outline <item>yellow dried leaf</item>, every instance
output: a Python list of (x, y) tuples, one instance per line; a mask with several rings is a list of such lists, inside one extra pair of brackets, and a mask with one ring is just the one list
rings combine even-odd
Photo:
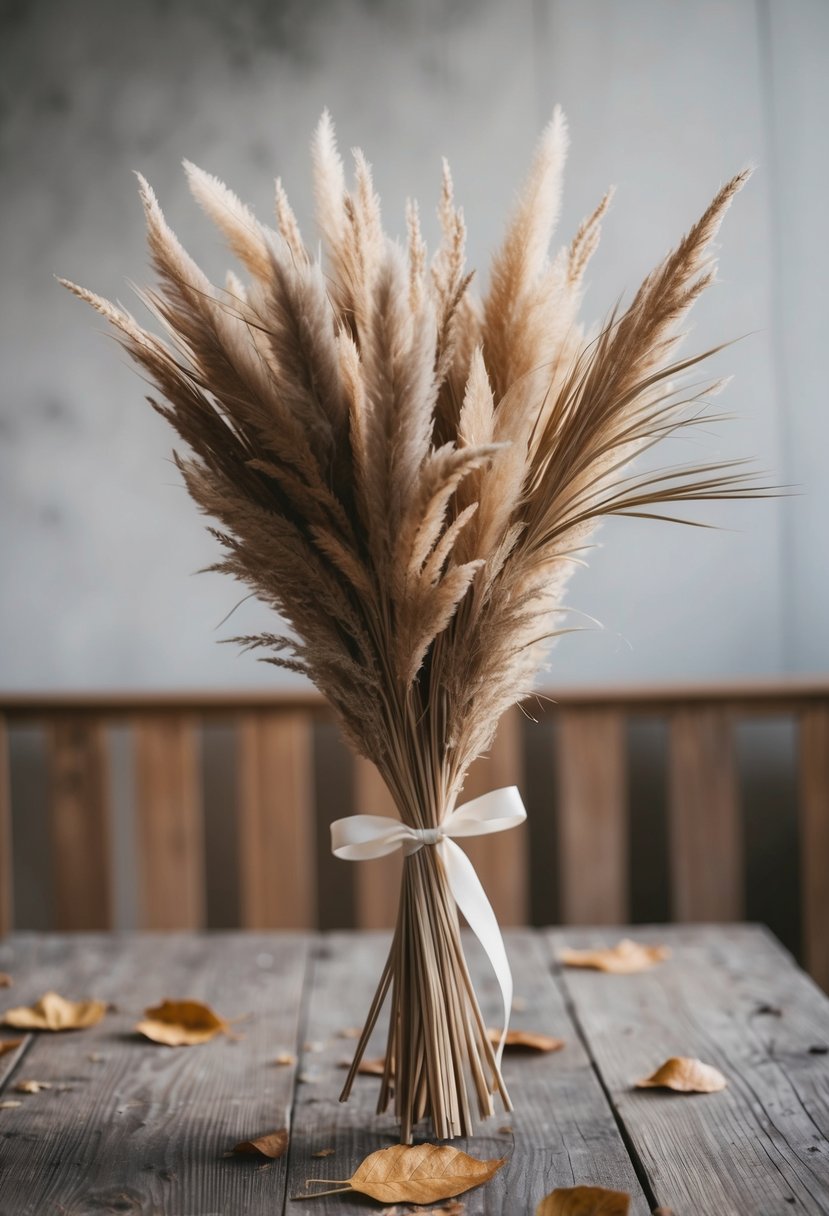
[(4, 972), (0, 972), (0, 988), (5, 988), (13, 986), (13, 979), (9, 974)]
[(597, 1186), (576, 1186), (565, 1188), (557, 1188), (540, 1201), (536, 1209), (536, 1216), (627, 1216), (630, 1200), (630, 1194)]
[(583, 950), (563, 949), (558, 958), (567, 966), (589, 968), (616, 974), (630, 974), (647, 970), (662, 962), (670, 956), (670, 950), (663, 946), (650, 946), (628, 939), (622, 939), (615, 947)]
[(342, 1028), (338, 1033), (340, 1037), (347, 1039), (356, 1039), (360, 1038), (362, 1031), (360, 1028), (354, 1027)]
[(21, 1037), (17, 1039), (0, 1040), (0, 1056), (17, 1049), (24, 1041)]
[[(505, 1042), (505, 1049), (533, 1051), (544, 1053), (560, 1050), (565, 1044), (564, 1040), (546, 1034), (518, 1029), (508, 1030)], [(491, 1027), (487, 1032), (490, 1042), (496, 1045), (500, 1042), (501, 1030)]]
[(721, 1091), (727, 1087), (726, 1078), (716, 1069), (695, 1058), (679, 1057), (670, 1057), (651, 1076), (635, 1082), (637, 1088), (668, 1088), (679, 1092), (696, 1093), (709, 1093)]
[(336, 1150), (331, 1147), (318, 1150), (310, 1155), (314, 1158), (325, 1158), (334, 1154)]
[(230, 1033), (230, 1023), (215, 1013), (207, 1004), (194, 1000), (164, 1000), (160, 1005), (145, 1009), (145, 1019), (136, 1025), (135, 1030), (154, 1042), (169, 1046), (195, 1045), (207, 1042), (218, 1035)]
[(281, 1052), (275, 1059), (275, 1064), (282, 1066), (288, 1066), (293, 1065), (297, 1062), (297, 1058), (293, 1053), (287, 1052)]
[[(368, 1156), (348, 1180), (339, 1180), (342, 1186), (322, 1194), (356, 1191), (386, 1204), (403, 1203), (428, 1204), (453, 1197), (490, 1180), (507, 1159), (478, 1160), (451, 1146), (422, 1144), (412, 1146), (398, 1145), (376, 1151)], [(331, 1180), (309, 1178), (308, 1182), (324, 1184)]]
[(0, 1103), (0, 1109), (7, 1109), (18, 1108), (23, 1104), (18, 1100), (2, 1100)]
[[(385, 1061), (385, 1057), (369, 1058), (363, 1057), (357, 1068), (357, 1073), (365, 1075), (380, 1076), (384, 1076)], [(352, 1061), (348, 1059), (343, 1059), (339, 1061), (339, 1066), (343, 1068), (351, 1068)]]
[(92, 1000), (76, 1002), (68, 1000), (53, 992), (47, 992), (32, 1006), (21, 1006), (6, 1010), (1, 1023), (17, 1029), (59, 1031), (82, 1029), (96, 1025), (103, 1017), (107, 1010), (107, 1002)]
[(239, 1142), (233, 1148), (233, 1153), (258, 1155), (271, 1159), (275, 1159), (281, 1157), (287, 1149), (289, 1142), (289, 1132), (284, 1128), (263, 1135), (254, 1139)]
[(18, 1081), (14, 1087), (16, 1092), (27, 1094), (35, 1094), (43, 1090), (47, 1090), (52, 1088), (51, 1083), (32, 1079)]

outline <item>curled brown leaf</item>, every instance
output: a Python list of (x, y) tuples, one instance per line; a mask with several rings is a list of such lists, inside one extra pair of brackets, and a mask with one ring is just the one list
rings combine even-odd
[(12, 1039), (0, 1040), (0, 1056), (17, 1049), (23, 1042), (23, 1038), (18, 1038), (16, 1039)]
[(23, 1103), (18, 1100), (7, 1099), (0, 1101), (0, 1109), (11, 1109), (20, 1107)]
[(342, 1193), (356, 1191), (387, 1204), (406, 1203), (429, 1204), (453, 1197), (490, 1180), (507, 1159), (478, 1160), (455, 1148), (430, 1144), (412, 1145), (397, 1145), (371, 1153), (348, 1180), (308, 1179), (307, 1183), (326, 1184), (332, 1181), (341, 1185), (320, 1194)]
[[(505, 1049), (519, 1051), (523, 1050), (544, 1053), (557, 1051), (563, 1048), (566, 1042), (562, 1039), (542, 1033), (518, 1029), (510, 1029), (504, 1042)], [(491, 1028), (487, 1031), (490, 1042), (496, 1045), (500, 1042), (502, 1030)]]
[(18, 1029), (33, 1030), (60, 1031), (82, 1029), (96, 1025), (104, 1016), (108, 1008), (107, 1003), (99, 1000), (71, 1001), (53, 992), (47, 992), (32, 1006), (21, 1006), (7, 1010), (2, 1019), (2, 1024)]
[(636, 1082), (636, 1088), (667, 1088), (678, 1092), (695, 1093), (709, 1093), (721, 1091), (727, 1087), (726, 1078), (716, 1069), (695, 1058), (681, 1057), (672, 1057), (667, 1060), (650, 1076)]
[(648, 945), (628, 939), (622, 939), (613, 947), (581, 950), (564, 948), (559, 955), (559, 960), (567, 966), (593, 969), (616, 974), (632, 974), (650, 969), (670, 957), (670, 949), (660, 945)]
[(576, 1186), (565, 1188), (557, 1188), (540, 1201), (536, 1209), (536, 1216), (627, 1216), (631, 1197), (627, 1193), (596, 1186)]
[[(361, 1059), (356, 1071), (360, 1074), (374, 1076), (383, 1076), (385, 1068), (385, 1057), (365, 1058)], [(348, 1059), (343, 1059), (339, 1061), (339, 1066), (343, 1068), (350, 1068), (352, 1061)]]
[(275, 1064), (281, 1066), (290, 1066), (296, 1064), (297, 1058), (293, 1053), (285, 1051), (278, 1054), (275, 1059)]
[(212, 1010), (207, 1004), (194, 1000), (164, 1000), (160, 1005), (145, 1009), (145, 1018), (134, 1027), (136, 1031), (152, 1041), (166, 1046), (179, 1046), (196, 1045), (207, 1042), (219, 1035), (230, 1033), (230, 1023)]
[(327, 1147), (312, 1153), (311, 1156), (318, 1159), (325, 1158), (334, 1154), (336, 1150), (332, 1147)]
[(0, 988), (5, 988), (13, 986), (13, 979), (7, 972), (0, 972)]
[(33, 1079), (25, 1079), (17, 1082), (14, 1087), (15, 1092), (27, 1094), (36, 1094), (43, 1090), (47, 1090), (52, 1088), (52, 1083)]
[(256, 1138), (239, 1142), (233, 1147), (232, 1152), (238, 1154), (256, 1155), (271, 1159), (276, 1159), (284, 1155), (288, 1147), (289, 1141), (289, 1133), (285, 1128), (266, 1133)]

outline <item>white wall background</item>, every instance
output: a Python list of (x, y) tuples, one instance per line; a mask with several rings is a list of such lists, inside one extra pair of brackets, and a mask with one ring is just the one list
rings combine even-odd
[(0, 5), (0, 161), (3, 171), (0, 300), (0, 688), (19, 689), (265, 686), (286, 677), (215, 641), (262, 624), (264, 612), (249, 601), (220, 626), (243, 592), (225, 578), (191, 573), (213, 560), (214, 548), (169, 462), (171, 433), (143, 402), (142, 384), (90, 312), (57, 288), (55, 272), (127, 301), (126, 280), (147, 281), (142, 222), (131, 171), (139, 167), (154, 184), (175, 230), (211, 273), (222, 274), (225, 254), (187, 194), (178, 162), (185, 156), (221, 176), (267, 217), (274, 174), (280, 173), (307, 232), (311, 231), (308, 139), (324, 104), (333, 111), (343, 149), (359, 142), (373, 162), (390, 227), (400, 229), (405, 197), (414, 194), (428, 216), (438, 189), (440, 155), (449, 156), (469, 222), (471, 262), (484, 269), (537, 134), (557, 100), (569, 115), (573, 143), (560, 238), (567, 238), (611, 181), (619, 191), (591, 272), (587, 311), (598, 318), (663, 255), (727, 176), (749, 161), (759, 168), (722, 230), (721, 280), (698, 309), (691, 341), (697, 347), (749, 334), (717, 359), (716, 372), (736, 374), (726, 402), (739, 418), (682, 450), (696, 459), (756, 455), (778, 481), (802, 486), (796, 499), (716, 507), (704, 516), (725, 526), (717, 532), (619, 520), (605, 526), (593, 565), (573, 582), (569, 602), (603, 621), (606, 631), (570, 636), (554, 650), (548, 683), (621, 682), (829, 671), (827, 524), (829, 520), (829, 428), (824, 369), (829, 271), (826, 233), (829, 5), (823, 0), (419, 0), (146, 2), (31, 0)]

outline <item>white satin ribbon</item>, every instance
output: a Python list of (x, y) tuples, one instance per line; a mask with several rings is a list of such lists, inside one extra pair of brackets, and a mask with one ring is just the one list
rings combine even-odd
[(498, 980), (504, 1004), (503, 1027), (495, 1058), (500, 1066), (512, 1004), (513, 983), (502, 936), (495, 915), (470, 860), (452, 838), (490, 834), (515, 827), (526, 819), (526, 812), (517, 787), (511, 786), (489, 792), (466, 803), (452, 812), (437, 827), (418, 829), (390, 817), (358, 814), (331, 823), (332, 851), (337, 857), (348, 860), (363, 860), (381, 857), (401, 848), (407, 856), (427, 845), (435, 847), (439, 852), (455, 902), (486, 953)]

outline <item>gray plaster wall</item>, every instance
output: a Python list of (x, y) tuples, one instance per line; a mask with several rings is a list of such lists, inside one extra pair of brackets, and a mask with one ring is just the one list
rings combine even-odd
[(558, 100), (568, 113), (573, 141), (560, 236), (566, 238), (611, 182), (619, 189), (591, 275), (586, 311), (597, 319), (650, 268), (695, 218), (721, 182), (748, 161), (758, 168), (723, 229), (720, 281), (697, 310), (690, 342), (700, 348), (731, 337), (743, 339), (717, 358), (715, 371), (736, 376), (726, 399), (738, 419), (665, 454), (668, 460), (756, 455), (777, 481), (799, 484), (801, 495), (784, 501), (718, 506), (697, 516), (724, 526), (718, 532), (620, 520), (605, 525), (594, 561), (572, 584), (569, 603), (602, 621), (605, 630), (568, 636), (553, 653), (545, 683), (612, 683), (829, 671), (826, 619), (829, 413), (825, 401), (827, 130), (829, 7), (824, 0), (454, 0), (305, 2), (193, 0), (8, 0), (0, 5), (0, 162), (2, 173), (0, 256), (0, 688), (19, 689), (270, 686), (292, 679), (216, 641), (266, 624), (266, 613), (248, 600), (222, 625), (243, 592), (225, 578), (193, 573), (214, 559), (215, 549), (170, 463), (171, 434), (143, 401), (143, 385), (92, 314), (54, 284), (57, 273), (129, 302), (127, 280), (148, 281), (142, 221), (131, 170), (140, 169), (154, 185), (175, 230), (211, 274), (223, 275), (226, 255), (186, 191), (179, 161), (185, 156), (220, 176), (267, 218), (275, 173), (281, 175), (307, 233), (312, 231), (308, 141), (322, 107), (332, 109), (343, 149), (359, 143), (373, 162), (390, 229), (401, 232), (405, 197), (418, 197), (431, 237), (441, 155), (449, 156), (469, 224), (471, 261), (483, 270), (538, 132)]

